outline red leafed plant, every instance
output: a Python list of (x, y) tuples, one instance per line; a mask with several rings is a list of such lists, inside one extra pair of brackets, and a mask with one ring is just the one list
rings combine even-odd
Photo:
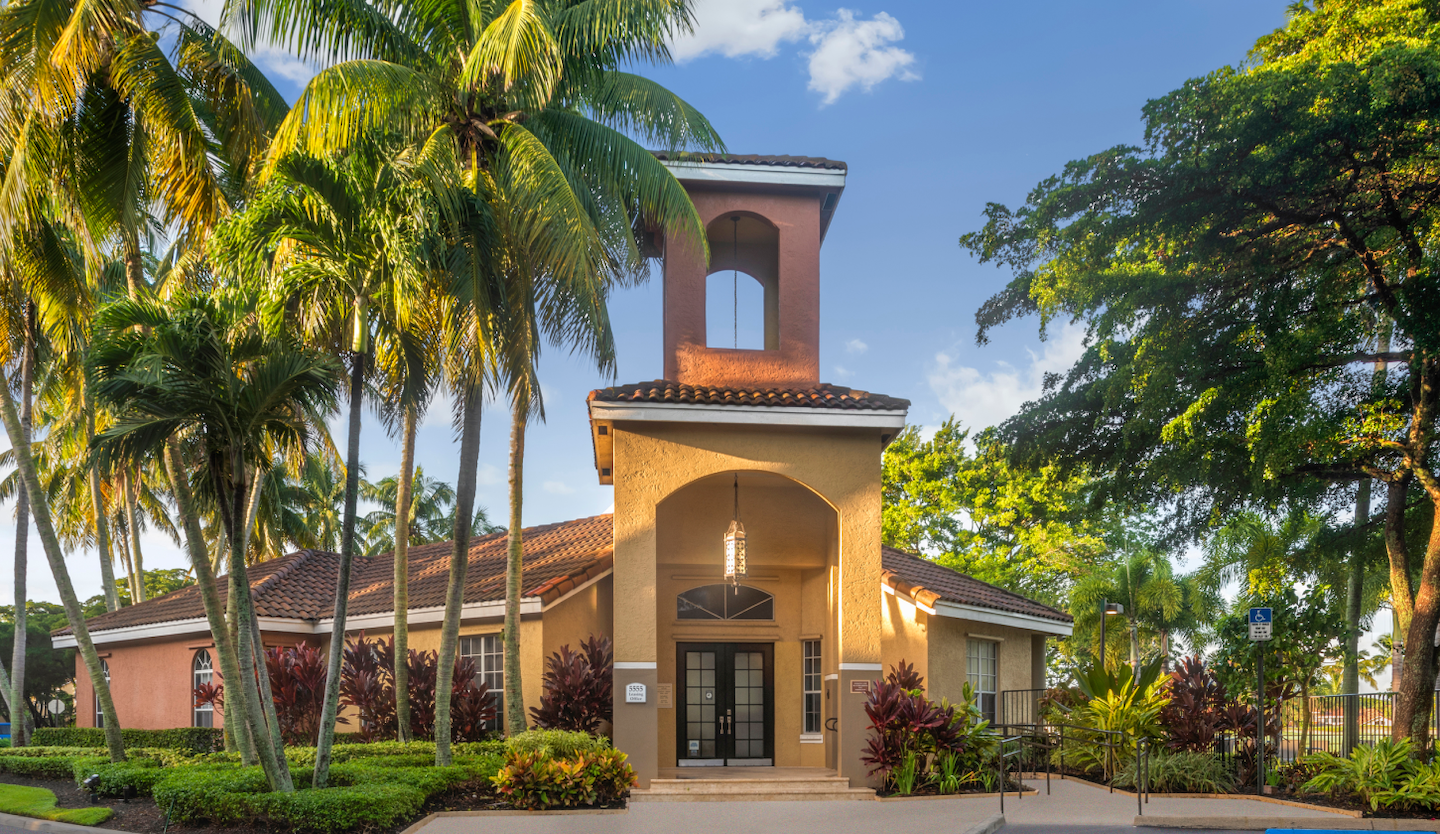
[(580, 652), (573, 652), (567, 644), (546, 660), (546, 669), (542, 678), (544, 689), (540, 706), (530, 708), (531, 716), (538, 728), (578, 731), (594, 734), (602, 722), (611, 721), (613, 714), (613, 645), (609, 637), (593, 635), (580, 645)]
[(202, 683), (193, 690), (194, 707), (198, 709), (207, 706), (223, 711), (224, 703), (223, 684), (210, 683)]
[(1159, 720), (1170, 736), (1167, 745), (1171, 750), (1204, 753), (1212, 752), (1215, 748), (1216, 737), (1226, 716), (1225, 709), (1227, 698), (1225, 687), (1197, 656), (1183, 659), (1166, 684), (1169, 700), (1159, 713)]
[[(348, 643), (342, 656), (341, 705), (356, 709), (362, 721), (361, 736), (366, 740), (395, 737), (396, 731), (394, 675), (395, 655), (393, 638), (368, 642), (363, 634)], [(493, 725), (496, 714), (492, 693), (483, 681), (479, 681), (473, 659), (459, 656), (456, 660), (452, 698), (452, 740), (457, 741), (478, 741), (484, 739)], [(435, 690), (438, 652), (409, 650), (407, 659), (412, 738), (431, 739), (434, 734)]]
[(911, 755), (923, 761), (929, 756), (949, 752), (961, 752), (963, 716), (957, 717), (954, 706), (936, 704), (925, 697), (922, 687), (923, 678), (916, 673), (913, 666), (901, 661), (884, 680), (872, 683), (865, 710), (870, 720), (870, 733), (862, 760), (873, 774), (878, 773), (887, 784), (891, 781), (891, 774)]
[[(325, 655), (318, 648), (303, 642), (291, 647), (273, 647), (265, 650), (265, 660), (282, 737), (286, 745), (313, 744), (318, 734), (327, 676)], [(336, 723), (349, 724), (348, 720), (340, 716)]]

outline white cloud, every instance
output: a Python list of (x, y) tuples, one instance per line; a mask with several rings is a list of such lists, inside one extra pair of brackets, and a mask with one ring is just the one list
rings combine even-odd
[(833, 369), (838, 381), (848, 381), (853, 376), (853, 372), (843, 366), (835, 365)]
[(894, 76), (905, 82), (916, 80), (920, 77), (910, 68), (915, 59), (913, 54), (890, 44), (904, 39), (904, 31), (897, 19), (883, 12), (878, 13), (869, 21), (857, 20), (852, 10), (838, 9), (836, 21), (818, 24), (809, 39), (817, 47), (809, 56), (810, 88), (824, 95), (823, 105), (832, 103), (850, 88), (858, 86), (866, 92), (877, 84)]
[(993, 371), (984, 374), (977, 368), (956, 364), (955, 358), (944, 352), (937, 354), (935, 365), (928, 375), (929, 386), (946, 408), (957, 416), (965, 427), (981, 428), (995, 425), (1018, 412), (1023, 404), (1040, 396), (1045, 373), (1066, 373), (1084, 352), (1084, 327), (1069, 325), (1050, 337), (1039, 355), (1027, 349), (1030, 359), (1029, 366), (1018, 368), (1006, 361), (998, 361)]
[(482, 486), (492, 486), (507, 482), (503, 471), (499, 468), (491, 464), (485, 463), (481, 463), (477, 470), (477, 485)]
[(558, 495), (567, 495), (575, 493), (575, 488), (563, 482), (551, 480), (543, 483), (543, 489), (547, 492)]
[(832, 103), (854, 86), (867, 91), (893, 76), (908, 82), (920, 78), (911, 68), (916, 56), (894, 44), (905, 37), (899, 21), (882, 11), (869, 20), (857, 19), (856, 11), (840, 8), (833, 20), (807, 20), (802, 10), (787, 0), (696, 0), (694, 8), (695, 31), (677, 38), (669, 45), (676, 60), (682, 62), (713, 53), (731, 58), (748, 57), (770, 58), (778, 54), (781, 44), (808, 39), (815, 51), (808, 53), (809, 88), (824, 95), (822, 106)]
[[(273, 80), (286, 79), (302, 89), (318, 70), (317, 66), (298, 59), (291, 52), (267, 43), (261, 43), (248, 52), (248, 58)], [(185, 0), (184, 5), (197, 16), (212, 26), (218, 26), (225, 0)]]
[(694, 5), (695, 26), (692, 33), (677, 38), (671, 45), (671, 52), (677, 61), (684, 61), (713, 53), (733, 58), (743, 56), (774, 57), (781, 42), (798, 41), (808, 33), (810, 26), (801, 10), (792, 6), (788, 0), (697, 0)]
[(845, 344), (845, 349), (847, 353), (854, 355), (863, 354), (868, 351), (868, 344), (857, 338), (848, 340)]

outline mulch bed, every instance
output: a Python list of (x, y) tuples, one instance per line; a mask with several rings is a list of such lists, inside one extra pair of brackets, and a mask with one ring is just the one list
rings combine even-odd
[[(87, 793), (77, 788), (72, 780), (39, 779), (0, 773), (0, 783), (45, 788), (55, 793), (58, 807), (67, 808), (102, 806), (113, 808), (114, 816), (97, 828), (144, 834), (215, 834), (218, 830), (230, 834), (274, 834), (275, 828), (267, 825), (215, 827), (211, 826), (191, 827), (172, 824), (165, 828), (165, 812), (149, 796), (128, 800), (100, 798), (92, 803)], [(449, 791), (432, 797), (416, 817), (404, 820), (391, 828), (371, 830), (366, 834), (397, 834), (431, 813), (445, 811), (512, 810), (511, 806), (495, 796), (486, 782), (478, 780), (457, 786)], [(624, 808), (626, 804), (622, 801), (601, 808)]]

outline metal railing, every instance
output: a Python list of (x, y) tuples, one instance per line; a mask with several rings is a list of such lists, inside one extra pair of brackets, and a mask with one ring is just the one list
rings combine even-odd
[(996, 718), (996, 725), (1023, 726), (1035, 726), (1043, 723), (1040, 714), (1040, 701), (1046, 689), (1025, 689), (1023, 690), (1006, 690), (999, 693), (999, 706)]

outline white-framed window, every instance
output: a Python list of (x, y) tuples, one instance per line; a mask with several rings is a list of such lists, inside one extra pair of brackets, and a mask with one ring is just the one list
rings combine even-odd
[[(100, 700), (97, 689), (92, 686), (94, 705), (95, 727), (100, 728), (104, 728), (104, 718)], [(108, 687), (111, 682), (111, 676), (108, 662), (102, 658), (100, 664), (104, 677), (105, 683)]]
[(977, 703), (983, 718), (993, 724), (996, 719), (996, 705), (998, 678), (998, 642), (991, 640), (969, 638), (967, 642), (967, 678), (976, 693)]
[(819, 640), (805, 640), (802, 644), (803, 733), (822, 733), (822, 692), (821, 645)]
[[(207, 650), (202, 649), (195, 654), (192, 664), (192, 701), (194, 690), (205, 684), (211, 684), (214, 675), (212, 658)], [(214, 711), (213, 704), (207, 703), (193, 706), (192, 715), (192, 727), (214, 728)]]
[(460, 638), (459, 652), (461, 656), (472, 658), (476, 669), (476, 683), (484, 682), (489, 688), (490, 697), (497, 710), (496, 726), (503, 726), (501, 722), (504, 700), (503, 641), (500, 633)]

